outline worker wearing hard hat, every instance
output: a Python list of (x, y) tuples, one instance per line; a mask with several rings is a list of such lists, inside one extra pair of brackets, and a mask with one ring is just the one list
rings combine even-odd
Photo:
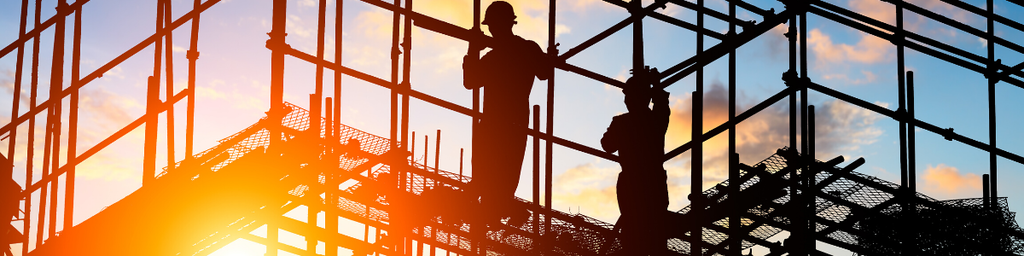
[[(487, 7), (483, 22), (494, 39), (489, 52), (480, 59), (476, 59), (473, 54), (465, 56), (463, 65), (465, 89), (483, 88), (483, 117), (473, 130), (472, 151), (473, 179), (470, 186), (473, 195), (481, 195), (480, 200), (484, 207), (489, 209), (491, 217), (523, 217), (524, 211), (511, 211), (504, 208), (510, 204), (518, 185), (527, 141), (526, 132), (530, 113), (529, 98), (535, 77), (543, 81), (551, 77), (553, 69), (545, 59), (545, 54), (536, 42), (521, 38), (512, 32), (513, 25), (517, 24), (513, 8), (509, 3), (502, 1), (494, 1)], [(484, 48), (480, 43), (470, 42), (469, 52), (478, 52)]]

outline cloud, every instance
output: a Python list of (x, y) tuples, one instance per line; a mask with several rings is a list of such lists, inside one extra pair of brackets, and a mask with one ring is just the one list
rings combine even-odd
[(852, 79), (846, 73), (841, 73), (823, 74), (822, 77), (827, 80), (833, 80), (842, 82), (846, 84), (850, 84), (855, 85), (872, 83), (877, 81), (877, 75), (870, 71), (865, 70), (861, 70), (862, 77), (858, 78)]
[(575, 209), (579, 206), (580, 211), (592, 217), (607, 221), (615, 221), (619, 214), (616, 196), (615, 184), (619, 170), (618, 166), (601, 168), (593, 163), (586, 163), (569, 169), (555, 177), (553, 186), (554, 190), (552, 196), (553, 204), (560, 207), (567, 206)]
[(98, 118), (102, 118), (104, 120), (94, 120), (104, 123), (111, 122), (123, 125), (132, 122), (135, 118), (128, 114), (129, 109), (143, 109), (142, 105), (134, 99), (122, 96), (116, 93), (107, 90), (103, 87), (87, 87), (81, 91), (80, 106), (81, 110), (80, 113), (96, 113)]
[[(8, 99), (8, 95), (14, 95), (15, 83), (14, 84), (15, 76), (15, 71), (10, 69), (6, 69), (0, 72), (0, 90), (2, 90), (4, 99)], [(23, 76), (22, 89), (19, 96), (19, 102), (23, 110), (29, 105), (30, 101), (30, 91), (27, 87)]]
[(939, 164), (936, 166), (928, 165), (921, 178), (923, 181), (923, 185), (921, 191), (929, 195), (942, 198), (973, 197), (977, 197), (981, 194), (982, 186), (981, 176), (973, 173), (960, 173), (957, 167), (948, 166), (944, 164)]
[(817, 64), (814, 68), (819, 68), (825, 65), (839, 63), (852, 63), (874, 64), (891, 60), (892, 56), (889, 52), (893, 47), (890, 42), (884, 39), (872, 36), (861, 32), (861, 39), (854, 45), (850, 45), (841, 43), (837, 44), (832, 41), (831, 37), (820, 30), (816, 28), (811, 30), (808, 34), (808, 46), (814, 54)]

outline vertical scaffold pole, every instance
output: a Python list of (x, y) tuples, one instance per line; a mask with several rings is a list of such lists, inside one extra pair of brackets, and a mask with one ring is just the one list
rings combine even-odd
[[(739, 192), (739, 172), (738, 165), (739, 159), (736, 149), (736, 124), (729, 129), (728, 138), (728, 152), (730, 161), (728, 166), (729, 174), (729, 190), (728, 195), (737, 195)], [(729, 255), (741, 255), (742, 251), (742, 230), (740, 219), (741, 214), (743, 210), (738, 205), (733, 207), (732, 213), (729, 217), (729, 223), (731, 243), (727, 245), (729, 249)], [(736, 52), (734, 47), (728, 55), (728, 79), (729, 83), (728, 108), (728, 121), (732, 123), (736, 115)], [(736, 32), (736, 22), (730, 21), (728, 34), (728, 38), (735, 38)], [(729, 15), (731, 19), (736, 20), (736, 4), (730, 1), (729, 6)]]
[[(30, 90), (29, 109), (35, 108), (38, 94), (39, 66), (39, 50), (40, 40), (37, 35), (33, 40), (32, 64), (30, 82)], [(26, 155), (26, 175), (25, 184), (32, 184), (34, 177), (35, 131), (36, 115), (32, 115), (29, 119), (27, 148)], [(22, 255), (28, 255), (31, 232), (32, 195), (30, 193), (25, 199), (25, 212), (24, 214), (25, 218), (23, 226), (24, 244), (22, 248)], [(34, 28), (39, 28), (41, 23), (40, 12), (41, 14), (41, 0), (36, 0), (34, 6)], [(42, 243), (38, 236), (35, 245), (37, 247)]]
[[(988, 61), (990, 66), (988, 76), (989, 80), (988, 87), (989, 129), (989, 141), (992, 148), (997, 148), (996, 116), (996, 101), (995, 94), (998, 81), (994, 72), (997, 68), (995, 57), (994, 30), (994, 23), (992, 17), (995, 16), (994, 11), (994, 5), (992, 0), (986, 0), (987, 13), (986, 17), (987, 25), (987, 32), (988, 40), (986, 40), (987, 46)], [(997, 155), (993, 149), (989, 152), (990, 169), (991, 199), (995, 201), (998, 196)]]
[[(807, 48), (807, 3), (801, 3), (801, 11), (799, 17), (799, 23), (800, 67), (801, 87), (800, 91), (801, 99), (801, 142), (804, 156), (811, 156), (808, 140), (809, 135), (808, 131), (810, 123), (808, 121), (809, 113), (807, 113), (808, 109), (808, 92), (807, 85), (802, 83), (809, 81), (808, 71)], [(815, 251), (816, 245), (814, 235), (814, 198), (812, 193), (807, 193), (804, 198), (806, 207), (806, 213), (802, 223), (805, 231), (804, 235), (806, 250), (802, 251), (802, 255), (809, 255)], [(814, 160), (813, 158), (805, 158), (806, 162), (805, 166), (809, 167)], [(813, 175), (808, 175), (807, 179), (813, 179)], [(805, 186), (811, 186), (805, 180)], [(805, 171), (811, 171), (806, 168)]]
[[(82, 9), (80, 4), (75, 11), (73, 34), (72, 61), (72, 76), (71, 85), (74, 86), (78, 84), (80, 80), (81, 46), (81, 26), (82, 20), (81, 13)], [(69, 161), (77, 158), (78, 115), (79, 101), (79, 90), (75, 90), (71, 95), (69, 111), (69, 133), (67, 153), (67, 158)], [(70, 165), (66, 175), (66, 181), (64, 215), (63, 229), (67, 229), (73, 226), (75, 190), (76, 165)]]
[[(194, 126), (195, 102), (195, 84), (196, 62), (199, 56), (197, 48), (199, 30), (200, 14), (196, 14), (193, 18), (191, 22), (190, 43), (190, 47), (185, 57), (189, 60), (188, 67), (188, 94), (186, 115), (185, 154), (185, 159), (191, 159), (193, 150)], [(199, 9), (202, 1), (196, 0), (193, 3), (193, 10)]]
[(147, 89), (146, 112), (147, 118), (145, 126), (144, 154), (143, 167), (143, 186), (149, 185), (155, 178), (156, 170), (156, 159), (158, 124), (158, 116), (156, 112), (159, 101), (160, 76), (161, 72), (163, 40), (163, 33), (164, 0), (157, 0), (156, 28), (155, 31), (161, 37), (154, 41), (154, 57), (153, 72), (147, 82)]
[[(552, 208), (552, 200), (553, 158), (553, 141), (547, 140), (545, 146), (545, 154), (544, 195), (544, 203), (546, 212), (550, 212)], [(555, 74), (553, 71), (551, 77), (549, 77), (547, 82), (546, 105), (546, 134), (553, 137), (554, 112)], [(555, 32), (556, 12), (557, 6), (555, 0), (549, 0), (548, 7), (548, 46), (547, 53), (552, 60), (558, 55), (555, 41)], [(545, 224), (544, 234), (545, 236), (551, 233), (551, 214), (545, 214)]]
[[(268, 42), (272, 49), (271, 60), (271, 73), (270, 112), (279, 115), (278, 111), (285, 106), (283, 102), (284, 72), (284, 59), (286, 40), (287, 4), (287, 0), (273, 0), (272, 25), (272, 29), (269, 34), (270, 38)], [(267, 227), (267, 239), (269, 242), (266, 246), (266, 256), (278, 256), (278, 251), (277, 244), (279, 231), (277, 225), (268, 222)], [(276, 127), (272, 127), (270, 138), (271, 148), (279, 144), (282, 138), (282, 132)]]
[[(695, 90), (692, 96), (692, 116), (691, 139), (694, 143), (691, 152), (691, 187), (690, 200), (693, 207), (691, 211), (696, 216), (702, 215), (706, 203), (702, 194), (703, 180), (703, 99), (704, 92), (703, 83), (703, 66), (695, 71)], [(691, 233), (691, 238), (690, 245), (691, 255), (703, 255), (703, 250), (702, 245), (703, 229), (702, 225), (695, 225)], [(704, 28), (704, 15), (703, 10), (704, 4), (704, 0), (697, 0), (697, 28)], [(704, 50), (704, 45), (703, 43), (704, 35), (701, 30), (696, 30), (696, 54), (701, 54)]]
[[(60, 165), (61, 133), (63, 128), (62, 121), (63, 99), (55, 97), (62, 92), (64, 84), (64, 71), (66, 27), (66, 16), (62, 16), (56, 23), (54, 48), (51, 75), (51, 92), (49, 96), (54, 102), (51, 108), (53, 113), (49, 119), (52, 119), (52, 147), (51, 151), (52, 163), (51, 170), (56, 177), (51, 182), (50, 188), (49, 221), (49, 237), (52, 238), (56, 236), (58, 222), (57, 221), (58, 208), (59, 178), (58, 172)], [(61, 0), (58, 4), (57, 11), (61, 12), (69, 7), (66, 0)]]
[[(168, 27), (165, 39), (166, 41), (166, 47), (164, 48), (166, 56), (165, 70), (166, 74), (166, 93), (165, 100), (170, 101), (174, 96), (173, 73), (173, 42), (172, 37), (173, 33), (172, 26), (172, 7), (171, 0), (164, 0), (164, 27)], [(175, 166), (175, 128), (174, 107), (169, 105), (166, 109), (167, 129), (166, 127), (167, 145), (167, 170), (172, 171)]]
[[(798, 86), (797, 81), (793, 81), (797, 78), (797, 49), (796, 45), (797, 35), (797, 19), (794, 15), (789, 21), (788, 31), (785, 35), (789, 40), (788, 51), (789, 49), (789, 69), (784, 75), (784, 79), (788, 79), (785, 84), (788, 86)], [(790, 150), (797, 151), (797, 133), (798, 129), (797, 124), (797, 90), (793, 90), (789, 97), (789, 130)], [(801, 234), (802, 227), (798, 224), (800, 221), (800, 213), (793, 214), (794, 217), (790, 225), (791, 237), (795, 237)], [(794, 183), (789, 190), (791, 199), (796, 203), (799, 196), (797, 192), (799, 185)], [(795, 178), (795, 172), (789, 176)], [(793, 255), (800, 255), (794, 250)], [(793, 239), (793, 243), (797, 243), (797, 239)]]
[[(18, 48), (16, 59), (16, 66), (14, 88), (12, 96), (12, 110), (11, 118), (18, 117), (20, 104), (23, 104), (20, 100), (22, 95), (21, 90), (23, 75), (24, 58), (25, 44), (23, 43)], [(29, 244), (27, 240), (30, 229), (28, 228), (29, 222), (29, 212), (31, 195), (25, 197), (24, 210), (25, 214), (23, 218), (24, 227), (23, 229), (23, 236), (14, 241), (22, 243), (22, 255), (26, 255)], [(26, 33), (28, 10), (29, 3), (28, 0), (22, 0), (20, 13), (19, 32), (19, 38), (23, 37)], [(13, 161), (15, 154), (17, 142), (17, 129), (11, 129), (9, 137), (7, 157)], [(0, 177), (4, 178), (9, 177), (13, 178), (14, 168), (12, 165), (11, 173), (5, 173)], [(31, 179), (30, 175), (25, 175), (29, 177), (24, 184), (31, 184)], [(29, 163), (33, 160), (29, 158), (25, 161)]]

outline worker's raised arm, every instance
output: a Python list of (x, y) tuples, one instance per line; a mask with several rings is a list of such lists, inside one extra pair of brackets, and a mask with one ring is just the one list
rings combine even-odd
[[(554, 62), (552, 60), (555, 58), (549, 58), (549, 55), (543, 52), (537, 43), (532, 42), (531, 48), (533, 49), (529, 49), (535, 54), (534, 60), (536, 61), (536, 65), (531, 65), (536, 68), (535, 71), (536, 77), (541, 80), (547, 80), (553, 76), (553, 66)], [(548, 51), (555, 51), (557, 56), (557, 49), (553, 48)]]
[(485, 84), (481, 80), (481, 76), (480, 72), (479, 65), (480, 60), (473, 56), (465, 55), (463, 61), (463, 84), (466, 89), (476, 89), (481, 87)]

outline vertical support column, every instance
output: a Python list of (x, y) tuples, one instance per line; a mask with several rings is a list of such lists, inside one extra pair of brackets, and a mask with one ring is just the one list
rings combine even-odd
[[(338, 232), (338, 216), (334, 214), (337, 203), (337, 195), (334, 193), (339, 189), (335, 178), (337, 175), (337, 166), (339, 155), (337, 146), (338, 138), (336, 129), (332, 129), (337, 125), (332, 125), (339, 121), (336, 119), (332, 119), (334, 106), (335, 105), (331, 97), (325, 98), (325, 108), (328, 121), (327, 126), (330, 131), (325, 133), (326, 141), (329, 148), (328, 161), (329, 166), (325, 166), (326, 174), (325, 199), (325, 204), (327, 208), (323, 211), (325, 215), (325, 229), (332, 234)], [(325, 256), (337, 256), (338, 246), (334, 241), (329, 239), (325, 241)]]
[[(809, 133), (808, 135), (809, 126), (814, 124), (808, 122), (809, 113), (807, 113), (808, 109), (808, 92), (807, 85), (802, 83), (809, 81), (808, 71), (807, 48), (807, 3), (801, 3), (801, 7), (799, 26), (800, 64), (801, 90), (800, 88), (801, 102), (801, 142), (804, 156), (809, 156), (814, 154), (810, 152), (811, 149), (808, 142)], [(803, 255), (809, 255), (816, 250), (816, 244), (814, 236), (813, 205), (814, 199), (812, 193), (805, 193), (803, 200), (808, 200), (804, 203), (807, 207), (807, 213), (802, 221), (805, 231), (804, 237), (805, 250), (800, 253)], [(805, 158), (806, 162), (804, 171), (811, 171), (808, 168), (815, 158)], [(808, 175), (807, 179), (813, 179), (813, 175)]]
[[(284, 68), (284, 59), (286, 43), (285, 37), (287, 36), (286, 30), (287, 14), (287, 0), (273, 0), (272, 25), (272, 29), (269, 34), (270, 38), (267, 43), (272, 48), (271, 59), (271, 76), (270, 107), (271, 113), (277, 113), (283, 106)], [(270, 142), (272, 147), (281, 140), (281, 131), (276, 129), (271, 129)], [(275, 247), (272, 253), (268, 244), (268, 253), (277, 254)]]
[[(44, 182), (40, 188), (40, 200), (37, 224), (36, 243), (37, 248), (42, 245), (44, 238), (46, 223), (46, 214), (48, 199), (48, 188), (50, 184)], [(50, 175), (50, 154), (52, 147), (52, 116), (53, 109), (47, 109), (47, 118), (44, 131), (43, 163), (42, 170), (41, 181)]]
[[(166, 32), (166, 45), (165, 49), (166, 59), (166, 64), (165, 68), (166, 72), (166, 93), (165, 100), (169, 101), (174, 97), (173, 74), (173, 39), (172, 41), (173, 30), (169, 28), (172, 26), (172, 9), (171, 0), (163, 0), (164, 10), (164, 27), (168, 28)], [(167, 127), (166, 131), (167, 139), (167, 170), (172, 171), (175, 166), (175, 129), (174, 107), (169, 105), (166, 111)]]
[[(21, 94), (21, 89), (23, 73), (25, 44), (23, 42), (16, 54), (16, 66), (14, 86), (11, 117), (14, 118), (18, 116), (20, 104)], [(24, 210), (25, 214), (23, 218), (24, 228), (22, 229), (24, 237), (18, 238), (12, 241), (18, 241), (22, 243), (23, 252), (22, 255), (26, 255), (29, 245), (28, 241), (29, 227), (29, 213), (31, 194), (25, 197)], [(19, 38), (24, 36), (26, 32), (28, 11), (29, 4), (28, 0), (22, 0), (21, 7), (19, 29)], [(7, 156), (12, 162), (15, 157), (17, 133), (17, 128), (10, 130), (9, 139), (9, 146)], [(14, 167), (12, 165), (10, 173), (3, 173), (0, 178), (5, 178), (9, 177), (13, 180)], [(31, 175), (27, 175), (26, 186), (31, 183)], [(29, 158), (25, 161), (29, 163), (33, 160)], [(29, 169), (28, 173), (32, 173)]]
[[(435, 173), (439, 172), (440, 171), (439, 166), (439, 158), (441, 150), (440, 149), (441, 135), (441, 131), (439, 128), (436, 133), (435, 141), (435, 158), (434, 167)], [(435, 179), (434, 184), (435, 187), (439, 185), (439, 181)]]
[[(286, 44), (287, 0), (273, 0), (272, 23), (272, 29), (269, 35), (270, 38), (267, 43), (270, 47), (272, 51), (271, 56), (271, 72), (270, 113), (277, 113), (283, 106), (284, 68), (284, 53)], [(267, 224), (267, 238), (269, 242), (266, 246), (265, 256), (278, 256), (278, 251), (277, 244), (279, 230), (275, 224)], [(275, 127), (271, 129), (270, 137), (271, 149), (275, 144), (279, 144), (281, 140), (281, 131)]]
[(149, 185), (154, 181), (156, 172), (156, 159), (158, 124), (158, 114), (156, 110), (158, 105), (160, 105), (159, 93), (162, 58), (163, 39), (164, 9), (164, 0), (158, 0), (155, 27), (156, 34), (160, 36), (154, 43), (154, 56), (153, 73), (148, 79), (147, 84), (146, 117), (144, 145), (143, 174), (143, 186)]
[[(315, 89), (314, 96), (315, 100), (311, 99), (310, 104), (310, 112), (315, 113), (317, 117), (316, 120), (310, 119), (310, 127), (318, 137), (321, 126), (319, 120), (322, 109), (323, 95), (323, 82), (324, 68), (322, 64), (317, 64), (315, 74)], [(318, 4), (318, 16), (317, 39), (317, 44), (316, 55), (319, 60), (324, 60), (324, 50), (326, 10), (327, 0), (320, 0)], [(325, 133), (323, 137), (330, 137), (330, 134)], [(326, 119), (330, 119), (331, 117), (327, 115)]]
[[(403, 32), (402, 49), (404, 49), (402, 73), (402, 84), (398, 85), (405, 90), (411, 90), (411, 67), (412, 31), (413, 29), (411, 17), (405, 15), (404, 24), (402, 28)], [(410, 138), (408, 137), (409, 126), (410, 98), (408, 94), (402, 94), (401, 124), (402, 136), (404, 138)], [(413, 0), (406, 0), (404, 8), (409, 12), (413, 11)], [(424, 166), (429, 159), (424, 159)], [(409, 139), (415, 140), (414, 137)]]
[[(334, 108), (334, 116), (333, 137), (336, 139), (340, 138), (341, 121), (341, 108), (342, 74), (340, 70), (334, 70), (334, 97), (335, 101)], [(343, 19), (343, 1), (335, 1), (336, 6), (335, 27), (335, 46), (334, 59), (338, 66), (342, 64)]]
[[(546, 212), (550, 212), (552, 208), (553, 161), (553, 141), (547, 140), (545, 146), (544, 203)], [(558, 52), (556, 48), (555, 37), (556, 12), (557, 6), (556, 0), (549, 0), (548, 7), (548, 44), (547, 53), (550, 59), (557, 58)], [(554, 112), (555, 74), (552, 70), (551, 77), (547, 80), (546, 109), (546, 134), (553, 137)], [(545, 229), (543, 234), (547, 235), (551, 233), (551, 214), (545, 214)]]
[[(907, 123), (908, 135), (908, 183), (909, 191), (912, 196), (916, 196), (917, 189), (916, 188), (916, 139), (915, 126), (911, 123)], [(907, 93), (906, 97), (907, 103), (908, 120), (915, 120), (914, 93), (914, 75), (913, 71), (906, 71), (906, 83)]]
[[(195, 100), (195, 84), (196, 62), (199, 56), (197, 46), (199, 31), (200, 14), (196, 14), (191, 21), (190, 47), (185, 57), (189, 60), (188, 67), (188, 94), (186, 115), (185, 154), (185, 159), (191, 159), (193, 154), (194, 124)], [(201, 0), (194, 0), (193, 5), (194, 10), (198, 9), (201, 4)]]
[[(398, 87), (399, 83), (398, 76), (399, 55), (402, 53), (399, 47), (400, 14), (397, 12), (393, 12), (392, 23), (392, 34), (391, 65), (391, 73), (390, 82), (396, 86), (391, 91), (391, 119), (390, 136), (392, 143), (392, 149), (400, 145), (408, 151), (408, 141), (403, 137), (400, 138), (398, 134), (399, 128), (399, 108)], [(401, 0), (395, 0), (394, 3), (396, 7), (401, 5)], [(404, 177), (401, 171), (399, 171), (399, 177)]]
[[(994, 8), (992, 0), (986, 0), (987, 16), (986, 15), (988, 40), (987, 41), (987, 51), (990, 68), (987, 77), (989, 78), (988, 89), (989, 127), (989, 141), (992, 148), (997, 148), (996, 115), (996, 110), (995, 95), (997, 80), (995, 74), (997, 69), (995, 60), (994, 27), (994, 23), (991, 17), (994, 17)], [(998, 198), (998, 178), (997, 157), (995, 151), (989, 151), (991, 186), (991, 190), (992, 199)]]
[[(796, 45), (797, 35), (797, 19), (794, 15), (789, 21), (788, 31), (785, 35), (789, 40), (788, 51), (789, 49), (789, 70), (783, 75), (783, 79), (787, 86), (799, 86), (797, 80), (797, 49)], [(795, 90), (789, 95), (789, 130), (790, 150), (797, 152), (797, 132), (799, 128), (797, 125), (797, 91)], [(798, 224), (801, 218), (800, 213), (795, 213), (789, 229), (791, 233), (790, 237), (786, 240), (788, 252), (794, 255), (799, 255), (799, 246), (791, 246), (790, 243), (798, 243), (798, 238), (802, 233), (802, 227)], [(791, 200), (795, 203), (799, 203), (798, 185), (794, 183), (789, 190)], [(794, 171), (790, 176), (790, 180), (798, 174)]]
[(982, 175), (983, 191), (982, 190), (983, 198), (983, 207), (986, 209), (991, 209), (992, 204), (990, 203), (992, 198), (991, 199), (990, 192), (990, 175), (988, 174), (984, 174)]
[(816, 224), (815, 220), (816, 214), (816, 195), (817, 191), (813, 189), (815, 186), (816, 161), (815, 146), (815, 109), (813, 105), (807, 107), (807, 118), (808, 120), (806, 141), (808, 149), (807, 154), (807, 175), (804, 180), (804, 186), (806, 193), (805, 198), (806, 202), (807, 230), (807, 242), (809, 245), (807, 252), (808, 255), (815, 251), (816, 243), (815, 237), (816, 233)]
[[(535, 135), (532, 139), (532, 157), (533, 161), (532, 170), (532, 201), (535, 205), (540, 206), (540, 147), (539, 145), (540, 141), (539, 137)], [(533, 117), (533, 123), (532, 128), (536, 134), (540, 134), (540, 105), (533, 105), (532, 109)], [(533, 229), (532, 231), (535, 236), (539, 236), (540, 232), (539, 227), (539, 219), (540, 215), (538, 211), (533, 211)]]
[[(69, 133), (67, 153), (68, 162), (77, 158), (78, 113), (80, 91), (76, 89), (71, 95), (69, 110)], [(82, 9), (80, 4), (75, 11), (73, 34), (72, 61), (72, 76), (71, 85), (76, 86), (80, 81), (81, 39), (81, 26), (82, 20), (81, 13)], [(66, 175), (66, 183), (63, 228), (66, 229), (73, 226), (75, 190), (76, 165), (70, 165)], [(11, 144), (15, 143), (12, 137)]]
[[(53, 114), (47, 119), (52, 119), (52, 147), (51, 151), (52, 163), (51, 172), (57, 173), (60, 166), (61, 132), (63, 128), (62, 123), (63, 98), (56, 98), (63, 91), (64, 83), (64, 72), (66, 25), (66, 16), (62, 16), (56, 23), (55, 38), (51, 76), (51, 91), (49, 96), (54, 102), (51, 108)], [(57, 225), (59, 182), (59, 176), (53, 179), (50, 184), (49, 227), (49, 238), (56, 237)], [(62, 0), (58, 2), (57, 12), (61, 12), (69, 7), (66, 0)]]
[[(911, 216), (913, 211), (910, 205), (914, 196), (909, 188), (910, 178), (910, 167), (908, 161), (908, 123), (905, 118), (900, 118), (899, 123), (900, 157), (900, 175), (901, 179), (898, 197), (903, 199), (899, 201), (901, 208), (901, 217), (907, 218)], [(904, 30), (904, 19), (902, 4), (895, 4), (896, 8), (896, 23), (897, 31), (894, 33), (897, 38), (896, 43), (898, 86), (898, 108), (896, 112), (906, 114), (907, 110), (906, 102), (905, 51), (903, 40)], [(916, 255), (911, 252), (912, 244), (917, 240), (912, 237), (905, 237), (902, 242), (904, 242), (899, 250), (901, 255)], [(905, 234), (910, 232), (914, 232), (912, 226), (906, 225), (902, 225), (899, 231)]]
[[(14, 82), (14, 88), (12, 96), (11, 107), (12, 108), (10, 117), (13, 119), (18, 117), (19, 113), (21, 94), (22, 75), (23, 71), (25, 43), (22, 43), (18, 48), (16, 55), (16, 62)], [(15, 128), (10, 130), (8, 137), (8, 150), (6, 154), (7, 158), (12, 160), (12, 164), (15, 157), (17, 134), (18, 129)], [(27, 22), (28, 0), (22, 0), (20, 16), (19, 31), (19, 38), (24, 37), (26, 30)], [(11, 174), (3, 173), (0, 177), (1, 179), (13, 175), (13, 167)]]
[[(691, 152), (691, 188), (690, 201), (693, 206), (691, 210), (694, 215), (698, 216), (702, 215), (708, 203), (702, 193), (703, 189), (703, 144), (704, 140), (703, 135), (703, 97), (704, 93), (703, 82), (703, 67), (696, 70), (695, 77), (695, 91), (692, 96), (692, 116), (691, 139), (694, 143)], [(690, 243), (691, 255), (698, 256), (703, 255), (702, 241), (703, 231), (702, 225), (695, 225), (691, 233), (691, 239)], [(697, 8), (697, 27), (704, 28), (704, 15), (702, 9), (704, 6), (704, 0), (697, 0), (697, 5), (702, 8)], [(699, 54), (704, 51), (704, 34), (699, 30), (696, 31), (696, 53)]]
[[(33, 38), (32, 66), (31, 69), (29, 109), (35, 108), (38, 94), (39, 64), (39, 52), (40, 38), (37, 36)], [(32, 115), (29, 119), (28, 130), (28, 136), (26, 155), (26, 173), (25, 184), (31, 184), (34, 178), (35, 132), (36, 115)], [(32, 192), (25, 197), (24, 209), (23, 234), (24, 244), (22, 248), (22, 255), (27, 255), (29, 250), (29, 243), (31, 235)], [(36, 0), (34, 6), (34, 28), (39, 28), (41, 23), (40, 19), (41, 7), (41, 0)], [(41, 237), (38, 237), (35, 244), (36, 248), (41, 244)]]
[[(786, 79), (796, 78), (797, 66), (796, 32), (797, 20), (795, 16), (790, 19), (787, 33), (785, 35), (789, 41), (788, 47), (789, 57), (789, 70), (783, 75), (783, 79), (787, 81), (787, 86), (797, 86)], [(798, 129), (797, 124), (797, 93), (795, 89), (790, 95), (789, 100), (789, 149), (796, 151), (797, 149), (797, 133)], [(794, 196), (796, 191), (792, 191)]]
[[(739, 158), (736, 147), (736, 129), (737, 125), (733, 125), (729, 130), (728, 137), (728, 153), (730, 161), (728, 165), (729, 175), (729, 188), (728, 195), (738, 195), (739, 191), (739, 170), (738, 168)], [(729, 219), (730, 235), (732, 243), (727, 245), (729, 249), (729, 255), (741, 255), (742, 251), (742, 241), (743, 231), (740, 219), (743, 209), (738, 206), (734, 205)], [(728, 56), (728, 79), (729, 83), (728, 94), (728, 121), (732, 123), (736, 115), (736, 51), (733, 47)], [(736, 33), (736, 24), (730, 21), (728, 34), (727, 38), (735, 38)], [(730, 1), (729, 6), (729, 15), (734, 21), (736, 18), (736, 4)]]

